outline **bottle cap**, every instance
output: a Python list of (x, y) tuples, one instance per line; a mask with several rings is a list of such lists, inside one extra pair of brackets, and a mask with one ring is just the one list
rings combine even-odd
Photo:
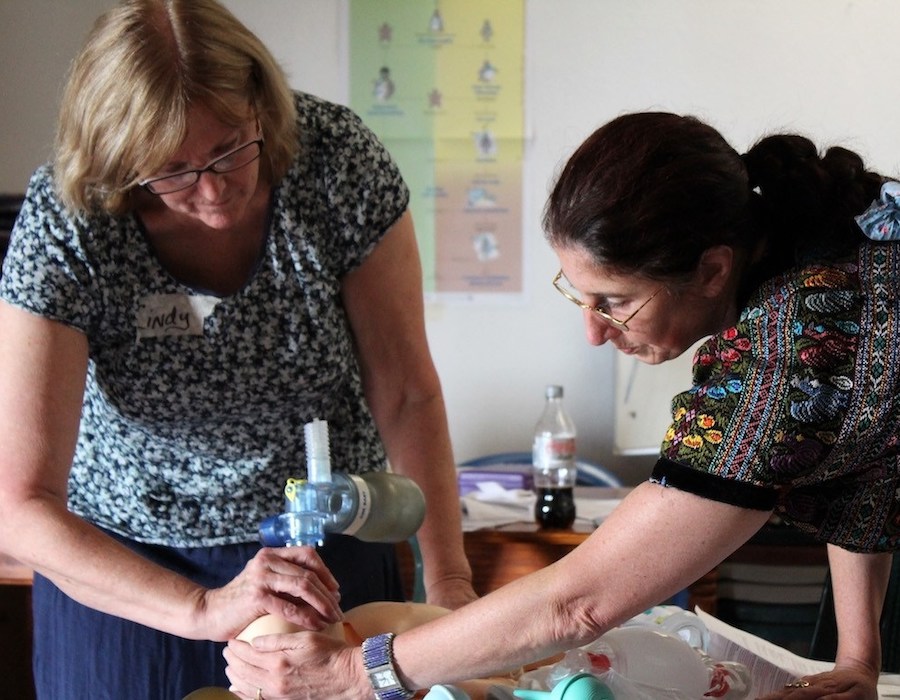
[(546, 388), (546, 398), (550, 399), (563, 398), (563, 387), (559, 385), (548, 385)]

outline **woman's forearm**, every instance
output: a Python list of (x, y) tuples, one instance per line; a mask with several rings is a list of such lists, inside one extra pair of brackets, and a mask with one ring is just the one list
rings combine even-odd
[[(522, 578), (441, 619), (402, 634), (395, 639), (395, 658), (399, 670), (415, 688), (426, 688), (435, 683), (486, 676), (544, 658), (595, 639), (605, 631), (675, 593), (707, 573), (765, 523), (769, 512), (742, 509), (652, 484), (642, 484), (629, 495), (604, 524), (581, 545), (553, 565)], [(710, 530), (709, 522), (719, 522), (721, 526)]]
[(197, 624), (197, 605), (204, 589), (182, 577), (139, 556), (66, 509), (54, 499), (36, 496), (15, 504), (5, 503), (4, 511), (9, 515), (0, 529), (0, 540), (4, 551), (50, 580), (69, 596), (87, 606), (185, 637), (200, 639), (203, 635)]
[(833, 545), (828, 545), (828, 553), (834, 598), (835, 615), (838, 629), (838, 646), (835, 665), (869, 670), (877, 675), (881, 666), (880, 619), (892, 561), (892, 554), (867, 554), (850, 552)]
[(426, 517), (417, 535), (422, 554), (426, 589), (445, 582), (471, 582), (471, 570), (463, 548), (460, 511), (456, 473), (446, 429), (446, 418), (442, 400), (439, 394), (405, 404), (387, 427), (381, 427), (394, 470), (415, 480), (422, 488), (426, 501)]

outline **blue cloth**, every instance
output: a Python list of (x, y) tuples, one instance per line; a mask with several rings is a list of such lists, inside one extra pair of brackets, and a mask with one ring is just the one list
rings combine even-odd
[[(45, 578), (36, 575), (33, 588), (35, 686), (38, 700), (180, 700), (192, 691), (209, 686), (228, 687), (229, 683), (224, 673), (223, 643), (185, 639), (91, 609), (72, 600)], [(317, 550), (341, 583), (342, 606), (345, 610), (373, 600), (404, 600), (393, 545), (365, 543), (348, 536), (328, 535), (325, 545)], [(134, 543), (117, 538), (146, 557), (207, 587), (220, 587), (239, 573), (260, 547), (254, 543), (202, 548), (174, 548)]]
[(900, 182), (888, 181), (882, 187), (879, 200), (875, 200), (865, 212), (855, 218), (858, 225), (865, 235), (873, 241), (893, 241), (900, 240)]

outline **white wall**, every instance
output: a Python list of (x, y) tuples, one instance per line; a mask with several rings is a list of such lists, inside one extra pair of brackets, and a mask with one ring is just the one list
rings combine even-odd
[(3, 134), (0, 140), (0, 193), (22, 193), (30, 173), (51, 154), (59, 92), (70, 61), (96, 16), (112, 3), (108, 0), (75, 0), (64, 2), (57, 0), (0, 0), (0, 122)]
[[(824, 144), (838, 143), (857, 149), (881, 172), (900, 173), (900, 100), (896, 96), (894, 68), (900, 64), (900, 3), (886, 0), (527, 0), (526, 119), (528, 134), (525, 177), (526, 303), (512, 307), (433, 304), (428, 307), (428, 330), (433, 354), (444, 384), (456, 456), (461, 460), (492, 451), (527, 448), (542, 401), (543, 385), (551, 382), (565, 385), (567, 403), (580, 430), (580, 453), (610, 465), (631, 483), (643, 479), (652, 460), (612, 455), (615, 371), (614, 350), (586, 345), (578, 312), (559, 299), (549, 283), (558, 266), (539, 229), (540, 213), (549, 183), (559, 165), (595, 127), (626, 110), (661, 109), (698, 114), (716, 126), (742, 151), (767, 131), (789, 129), (809, 134)], [(99, 7), (110, 4), (99, 0), (3, 0), (0, 7), (4, 139), (0, 172), (0, 191), (20, 190), (30, 170), (43, 159), (52, 129), (52, 107), (65, 62)], [(264, 38), (287, 69), (293, 85), (337, 101), (346, 100), (346, 1), (340, 0), (227, 0), (227, 5)]]

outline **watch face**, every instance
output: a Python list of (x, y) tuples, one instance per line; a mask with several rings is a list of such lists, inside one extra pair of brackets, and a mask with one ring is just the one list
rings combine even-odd
[(390, 633), (387, 633), (368, 638), (362, 644), (363, 661), (368, 673), (369, 680), (377, 698), (381, 700), (408, 700), (413, 697), (414, 693), (405, 689), (402, 685), (395, 671), (392, 667), (391, 645), (394, 635)]
[(384, 670), (373, 673), (370, 675), (371, 681), (374, 687), (380, 689), (399, 685), (399, 684), (394, 674), (389, 670)]

